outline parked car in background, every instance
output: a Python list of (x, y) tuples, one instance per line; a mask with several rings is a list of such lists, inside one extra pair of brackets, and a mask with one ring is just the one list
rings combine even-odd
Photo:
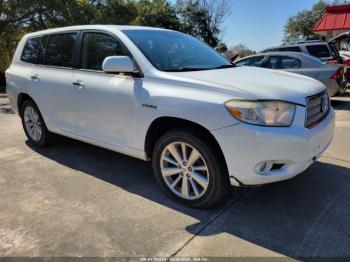
[(350, 51), (346, 50), (341, 50), (339, 53), (344, 62), (349, 62), (350, 60)]
[(338, 51), (333, 44), (329, 42), (317, 40), (312, 40), (310, 41), (301, 41), (297, 43), (270, 48), (261, 51), (261, 53), (280, 52), (299, 52), (311, 55), (317, 57), (323, 61), (335, 63), (343, 63), (339, 59), (340, 57)]
[(346, 79), (344, 79), (343, 68), (342, 66), (323, 63), (321, 60), (307, 54), (294, 52), (272, 52), (266, 53), (257, 54), (235, 61), (235, 64), (239, 66), (251, 66), (260, 67), (278, 70), (282, 70), (307, 76), (321, 81), (327, 88), (329, 96), (333, 96), (339, 93), (344, 93), (346, 90)]
[(6, 73), (8, 98), (14, 111), (19, 113), (26, 136), (32, 146), (41, 147), (47, 145), (53, 132), (145, 160), (151, 160), (157, 181), (165, 193), (177, 201), (192, 207), (211, 206), (224, 196), (230, 186), (260, 185), (289, 179), (302, 172), (319, 158), (333, 140), (335, 111), (330, 105), (325, 86), (318, 81), (297, 75), (258, 68), (236, 67), (214, 50), (193, 37), (179, 32), (156, 28), (104, 25), (89, 25), (47, 30), (25, 35), (18, 45), (12, 62)]
[(342, 62), (339, 53), (337, 49), (334, 45), (333, 42), (329, 42), (317, 40), (311, 40), (309, 41), (301, 41), (297, 43), (293, 44), (279, 46), (265, 49), (260, 53), (283, 52), (293, 52), (304, 53), (313, 56), (317, 57), (323, 61), (328, 62), (335, 64), (341, 64)]

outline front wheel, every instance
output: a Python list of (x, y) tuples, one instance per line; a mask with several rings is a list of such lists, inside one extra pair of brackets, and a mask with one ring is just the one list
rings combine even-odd
[(204, 207), (212, 205), (221, 199), (226, 193), (229, 186), (229, 182), (228, 175), (223, 160), (213, 146), (206, 142), (208, 140), (203, 137), (195, 135), (191, 132), (185, 131), (171, 131), (162, 136), (158, 141), (153, 152), (153, 168), (158, 182), (166, 194), (177, 201), (185, 205), (192, 207)]

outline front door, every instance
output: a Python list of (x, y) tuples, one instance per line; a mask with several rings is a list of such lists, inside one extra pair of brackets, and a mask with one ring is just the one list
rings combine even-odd
[(76, 114), (76, 136), (114, 147), (129, 147), (136, 148), (137, 142), (137, 121), (136, 123), (137, 98), (142, 82), (141, 78), (135, 78), (132, 76), (117, 74), (107, 74), (102, 71), (102, 64), (105, 57), (109, 56), (130, 55), (128, 51), (123, 47), (117, 39), (110, 35), (99, 32), (83, 32), (81, 39), (81, 52), (79, 60), (79, 69), (74, 74), (72, 83), (74, 87), (73, 96), (74, 106), (74, 110)]

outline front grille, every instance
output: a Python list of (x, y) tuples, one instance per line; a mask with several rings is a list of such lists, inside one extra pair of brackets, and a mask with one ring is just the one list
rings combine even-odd
[(328, 95), (326, 91), (306, 98), (306, 114), (305, 127), (308, 128), (312, 128), (314, 127), (324, 119), (328, 114), (330, 110), (330, 103)]

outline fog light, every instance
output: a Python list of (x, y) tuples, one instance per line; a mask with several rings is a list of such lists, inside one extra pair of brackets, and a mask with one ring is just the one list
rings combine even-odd
[(263, 175), (267, 173), (272, 169), (273, 165), (273, 161), (266, 161), (262, 162), (256, 165), (254, 169), (256, 173)]

